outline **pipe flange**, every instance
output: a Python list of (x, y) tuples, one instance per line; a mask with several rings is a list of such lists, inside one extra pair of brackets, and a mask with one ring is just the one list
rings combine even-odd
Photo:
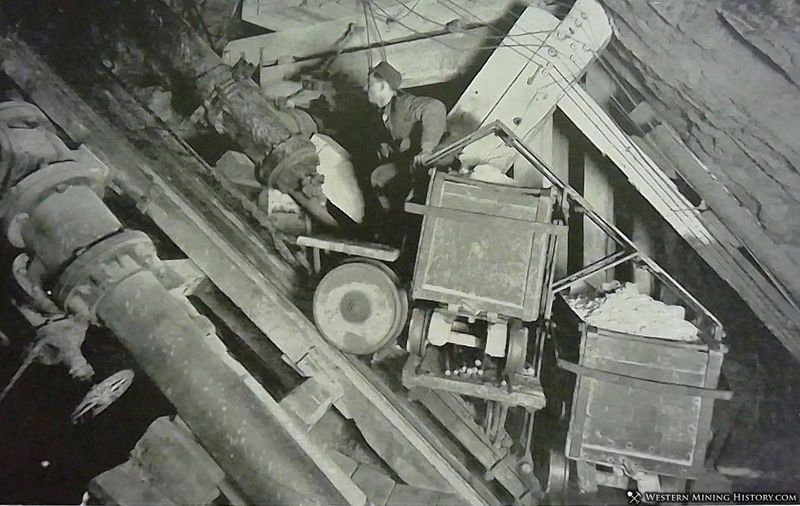
[(77, 257), (60, 275), (53, 290), (53, 297), (65, 307), (93, 318), (97, 306), (105, 294), (122, 281), (139, 272), (149, 269), (157, 258), (155, 245), (145, 233), (134, 230), (125, 230), (115, 234), (79, 253)]
[(89, 187), (102, 198), (109, 169), (105, 167), (95, 166), (87, 166), (82, 163), (74, 161), (66, 161), (52, 164), (29, 175), (13, 187), (0, 202), (0, 217), (5, 218), (5, 232), (10, 242), (17, 248), (23, 248), (25, 244), (21, 234), (22, 223), (33, 209), (53, 193), (63, 191), (68, 187), (81, 185)]
[(4, 125), (15, 128), (30, 128), (43, 127), (53, 133), (57, 133), (53, 124), (49, 119), (36, 105), (23, 101), (8, 101), (0, 103), (0, 125)]

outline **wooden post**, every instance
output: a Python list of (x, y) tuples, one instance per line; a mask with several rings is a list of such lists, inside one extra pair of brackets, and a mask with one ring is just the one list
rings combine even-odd
[[(527, 144), (542, 160), (546, 165), (551, 166), (553, 161), (554, 135), (553, 116), (551, 115), (543, 120), (529, 138)], [(524, 186), (531, 187), (549, 187), (550, 185), (538, 171), (530, 164), (519, 156), (515, 161), (514, 166), (513, 178)]]
[[(614, 191), (611, 172), (614, 168), (603, 155), (592, 148), (585, 153), (584, 164), (584, 180), (583, 195), (599, 214), (612, 224), (615, 224), (614, 207)], [(588, 218), (584, 218), (583, 248), (584, 252), (583, 260), (586, 265), (613, 252), (616, 247), (607, 234), (597, 227)], [(604, 110), (608, 110), (613, 91), (613, 86), (607, 75), (595, 64), (587, 70), (585, 87), (588, 92)], [(614, 279), (614, 270), (609, 270), (604, 273), (589, 278), (589, 283), (598, 287), (602, 283)]]
[[(584, 154), (584, 197), (601, 216), (611, 223), (614, 224), (614, 192), (608, 172), (610, 168), (608, 163), (594, 152)], [(609, 236), (592, 222), (588, 217), (584, 217), (583, 250), (583, 260), (585, 265), (602, 258), (614, 251), (615, 245)], [(612, 281), (614, 270), (609, 270), (591, 277), (587, 281), (598, 289), (602, 282)]]
[[(560, 125), (558, 120), (554, 117), (553, 119), (551, 168), (560, 179), (565, 182), (569, 182), (569, 152), (570, 146), (569, 139), (563, 127)], [(566, 235), (559, 238), (556, 253), (555, 275), (557, 280), (567, 274), (569, 237)]]
[[(633, 221), (633, 231), (631, 239), (641, 252), (648, 256), (652, 257), (655, 251), (655, 245), (654, 224), (648, 222), (637, 214)], [(633, 281), (636, 285), (639, 293), (653, 296), (655, 294), (656, 284), (653, 275), (648, 271), (638, 266), (634, 266), (633, 275)]]

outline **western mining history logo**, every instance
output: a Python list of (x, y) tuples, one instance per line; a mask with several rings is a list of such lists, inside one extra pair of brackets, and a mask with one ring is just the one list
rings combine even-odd
[(636, 490), (630, 490), (626, 492), (629, 504), (636, 506), (643, 504), (665, 504), (669, 503), (686, 504), (747, 504), (751, 505), (771, 504), (776, 505), (799, 504), (797, 493), (789, 492), (694, 492), (683, 493), (663, 492), (643, 492)]

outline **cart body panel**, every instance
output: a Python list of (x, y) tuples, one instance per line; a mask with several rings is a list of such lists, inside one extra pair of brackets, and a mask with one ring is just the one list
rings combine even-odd
[(700, 343), (684, 343), (624, 334), (583, 325), (579, 363), (567, 444), (567, 456), (572, 459), (623, 468), (632, 474), (641, 472), (685, 478), (696, 476), (703, 469), (711, 428), (711, 421), (715, 399), (726, 397), (718, 389), (723, 352)]
[(432, 179), (426, 206), (419, 206), (418, 211), (424, 215), (413, 285), (412, 298), (465, 307), (472, 309), (533, 322), (540, 315), (549, 287), (544, 286), (548, 265), (548, 246), (552, 236), (561, 228), (550, 223), (554, 196), (552, 189), (529, 189), (485, 183), (437, 172)]

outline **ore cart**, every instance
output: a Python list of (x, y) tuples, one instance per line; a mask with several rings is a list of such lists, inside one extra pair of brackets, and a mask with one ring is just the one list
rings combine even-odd
[[(732, 394), (720, 386), (720, 372), (726, 348), (714, 335), (714, 328), (700, 328), (699, 340), (686, 342), (614, 331), (587, 324), (566, 308), (562, 311), (559, 303), (559, 328), (556, 334), (563, 350), (557, 359), (558, 367), (574, 375), (574, 387), (570, 403), (565, 456), (576, 463), (577, 481), (581, 490), (591, 492), (599, 485), (630, 490), (632, 479), (640, 490), (657, 491), (683, 491), (686, 481), (702, 474), (711, 433), (711, 422), (715, 400), (729, 400)], [(550, 470), (563, 480), (569, 475), (565, 460)], [(574, 343), (560, 343), (571, 338)]]
[(406, 211), (423, 215), (422, 228), (415, 267), (411, 295), (414, 302), (408, 336), (409, 359), (404, 370), (403, 382), (409, 387), (424, 387), (500, 402), (508, 406), (523, 406), (533, 411), (544, 406), (544, 397), (535, 372), (544, 334), (532, 323), (549, 319), (552, 302), (551, 282), (553, 274), (553, 260), (557, 235), (566, 231), (566, 227), (553, 221), (553, 210), (562, 194), (555, 188), (523, 188), (482, 182), (436, 171), (432, 176), (425, 205), (407, 203)]

